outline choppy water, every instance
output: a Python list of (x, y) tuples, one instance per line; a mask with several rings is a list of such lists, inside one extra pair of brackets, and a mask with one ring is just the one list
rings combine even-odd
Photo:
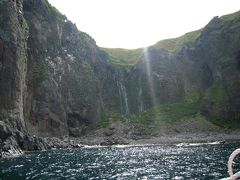
[(87, 147), (71, 150), (58, 150), (27, 154), (19, 158), (5, 159), (0, 160), (0, 179), (219, 179), (227, 176), (227, 161), (229, 156), (235, 149), (240, 147), (240, 143), (232, 143), (230, 144), (203, 144), (201, 145), (197, 144), (190, 146), (163, 145), (153, 146), (127, 147)]

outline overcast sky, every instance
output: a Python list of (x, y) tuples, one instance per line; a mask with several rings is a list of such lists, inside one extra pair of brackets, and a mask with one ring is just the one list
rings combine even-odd
[(240, 10), (240, 0), (48, 0), (51, 4), (68, 17), (68, 19), (77, 24), (78, 29), (87, 33), (93, 37), (99, 46), (104, 47), (109, 47), (114, 48), (118, 47), (125, 48), (136, 48), (148, 46), (154, 44), (160, 40), (170, 38), (177, 37), (191, 31), (199, 29), (203, 27), (215, 16), (219, 16), (235, 12)]

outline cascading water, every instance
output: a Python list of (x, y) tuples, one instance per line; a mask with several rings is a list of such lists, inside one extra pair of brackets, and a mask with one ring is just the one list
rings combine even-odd
[(129, 113), (129, 109), (128, 100), (126, 89), (124, 85), (123, 86), (122, 82), (117, 82), (117, 84), (119, 92), (120, 101), (121, 113), (126, 115), (127, 114)]
[(138, 95), (139, 107), (138, 105), (139, 112), (143, 112), (143, 108), (144, 110), (143, 105), (142, 91), (142, 87), (141, 87), (139, 88), (138, 89)]
[(146, 68), (148, 82), (151, 98), (151, 99), (154, 107), (157, 104), (156, 99), (156, 97), (154, 85), (153, 78), (151, 74), (152, 74), (151, 60), (150, 60), (148, 47), (147, 47), (143, 49), (144, 57)]

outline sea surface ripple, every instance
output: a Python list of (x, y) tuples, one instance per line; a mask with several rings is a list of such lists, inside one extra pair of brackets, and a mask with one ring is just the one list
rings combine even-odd
[[(129, 146), (95, 147), (83, 147), (78, 149), (56, 150), (41, 152), (29, 153), (23, 156), (17, 158), (1, 159), (0, 162), (0, 179), (74, 179), (140, 179), (172, 179), (176, 180), (185, 179), (220, 179), (228, 176), (227, 171), (227, 161), (229, 156), (235, 149), (240, 147), (240, 143), (214, 144), (213, 144), (163, 145)], [(240, 169), (237, 163), (234, 168)]]

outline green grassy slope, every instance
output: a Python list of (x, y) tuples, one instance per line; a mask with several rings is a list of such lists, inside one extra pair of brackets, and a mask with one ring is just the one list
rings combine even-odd
[(138, 61), (141, 56), (143, 52), (141, 48), (137, 49), (129, 50), (130, 49), (114, 48), (101, 48), (102, 50), (106, 52), (109, 56), (110, 61), (114, 64), (123, 65), (134, 65)]
[[(139, 59), (143, 53), (141, 48), (137, 49), (129, 50), (131, 49), (115, 48), (102, 48), (109, 56), (112, 63), (122, 65), (132, 65), (136, 63)], [(195, 31), (189, 32), (179, 37), (175, 38), (162, 40), (153, 45), (152, 47), (158, 48), (162, 48), (171, 51), (176, 51), (181, 49), (181, 48), (184, 44), (193, 42), (201, 35), (202, 29), (200, 29)], [(230, 22), (237, 21), (240, 19), (240, 11), (237, 11), (237, 12), (219, 17), (226, 22)]]
[(237, 12), (222, 16), (220, 18), (226, 22), (237, 21), (239, 21), (240, 19), (240, 11), (237, 11)]
[[(100, 48), (104, 51), (109, 55), (109, 59), (113, 64), (124, 65), (133, 65), (137, 63), (142, 55), (143, 55), (143, 51), (142, 48), (136, 49), (131, 49), (133, 50), (128, 49), (116, 48)], [(201, 30), (197, 30), (197, 31), (190, 32), (180, 37), (176, 38), (163, 40), (158, 42), (154, 45), (151, 47), (158, 48), (162, 48), (171, 51), (176, 51), (180, 49), (186, 43), (194, 42), (200, 35), (201, 34)]]
[(184, 35), (177, 38), (168, 39), (164, 40), (162, 40), (158, 42), (154, 45), (152, 46), (156, 48), (161, 48), (166, 49), (170, 51), (175, 51), (180, 50), (183, 45), (187, 43), (193, 42), (199, 37), (201, 33), (201, 29), (199, 30), (194, 31), (184, 34)]

